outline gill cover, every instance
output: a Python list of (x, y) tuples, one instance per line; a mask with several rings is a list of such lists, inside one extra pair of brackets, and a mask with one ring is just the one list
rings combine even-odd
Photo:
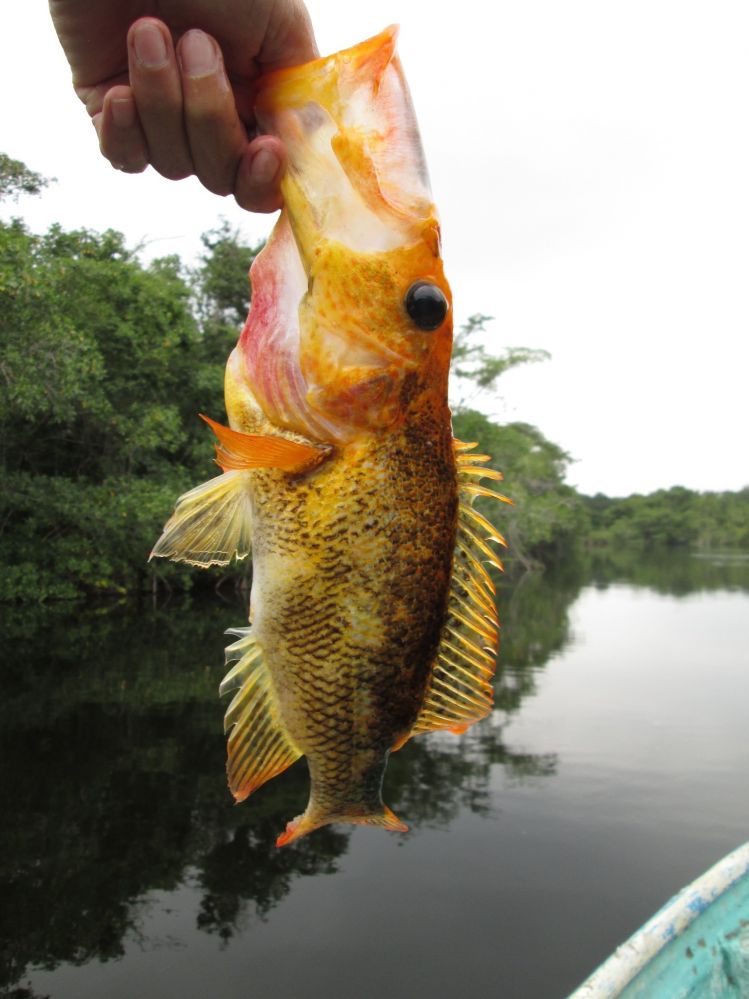
[[(362, 433), (387, 429), (401, 417), (409, 396), (404, 387), (420, 385), (437, 369), (446, 377), (451, 344), (450, 293), (442, 271), (438, 224), (410, 95), (395, 50), (396, 28), (388, 28), (379, 36), (330, 57), (268, 75), (259, 82), (255, 111), (262, 130), (280, 137), (288, 152), (288, 169), (282, 184), (285, 207), (269, 240), (252, 269), (253, 302), (231, 368), (235, 382), (227, 401), (240, 397), (244, 382), (270, 422), (320, 442), (347, 443)], [(427, 318), (413, 307), (413, 288), (426, 289)]]

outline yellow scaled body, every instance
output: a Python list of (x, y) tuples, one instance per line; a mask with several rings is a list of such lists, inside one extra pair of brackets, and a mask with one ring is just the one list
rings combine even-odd
[(227, 712), (229, 786), (240, 801), (303, 754), (309, 767), (312, 793), (305, 813), (289, 824), (280, 845), (331, 821), (372, 824), (398, 830), (407, 828), (382, 802), (381, 788), (388, 755), (416, 733), (441, 729), (462, 731), (490, 709), (496, 634), (491, 582), (482, 563), (496, 561), (485, 539), (501, 540), (471, 505), (476, 494), (495, 495), (477, 483), (480, 476), (499, 477), (452, 438), (446, 391), (451, 344), (450, 293), (442, 271), (438, 227), (408, 92), (394, 49), (394, 29), (343, 53), (264, 78), (255, 106), (261, 126), (284, 139), (290, 164), (283, 186), (285, 209), (251, 273), (253, 297), (247, 324), (227, 366), (226, 401), (230, 428), (213, 423), (222, 475), (182, 497), (153, 553), (208, 566), (253, 553), (250, 629), (240, 629), (226, 656), (233, 664), (221, 690), (237, 690)]

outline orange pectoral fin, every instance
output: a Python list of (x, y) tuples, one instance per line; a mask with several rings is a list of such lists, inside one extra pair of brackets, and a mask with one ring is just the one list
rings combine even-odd
[(309, 470), (321, 462), (330, 452), (330, 447), (319, 447), (287, 439), (279, 436), (267, 435), (246, 434), (222, 425), (200, 413), (201, 418), (208, 424), (220, 442), (216, 447), (216, 461), (224, 471), (257, 468), (277, 468), (285, 471), (294, 472)]

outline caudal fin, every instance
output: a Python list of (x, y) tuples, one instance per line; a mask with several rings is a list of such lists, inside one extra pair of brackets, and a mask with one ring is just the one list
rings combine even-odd
[(343, 823), (378, 826), (392, 832), (407, 832), (409, 827), (399, 819), (387, 805), (382, 804), (377, 811), (373, 811), (362, 814), (354, 814), (323, 812), (308, 805), (306, 812), (287, 823), (285, 831), (276, 839), (276, 847), (284, 846), (317, 829), (328, 824), (337, 823)]

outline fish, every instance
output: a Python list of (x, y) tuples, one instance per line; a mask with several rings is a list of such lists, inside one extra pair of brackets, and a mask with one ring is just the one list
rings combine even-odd
[(234, 694), (225, 716), (228, 786), (239, 803), (304, 755), (310, 776), (310, 801), (277, 839), (279, 847), (330, 823), (369, 825), (404, 833), (408, 827), (383, 801), (382, 788), (388, 757), (416, 735), (444, 730), (460, 734), (491, 711), (499, 628), (489, 567), (502, 568), (492, 543), (506, 544), (497, 530), (473, 505), (478, 497), (506, 498), (480, 482), (502, 478), (475, 445), (454, 440), (448, 403), (448, 379), (452, 342), (452, 299), (442, 264), (440, 229), (411, 98), (396, 48), (397, 27), (392, 26), (369, 40), (325, 58), (269, 73), (256, 84), (255, 112), (260, 129), (283, 140), (289, 159), (282, 186), (284, 206), (266, 244), (250, 267), (251, 303), (245, 326), (226, 365), (225, 396), (228, 426), (204, 416), (215, 437), (219, 475), (182, 496), (151, 554), (205, 567), (252, 556), (249, 626), (235, 629), (225, 656), (230, 667), (219, 691)]

